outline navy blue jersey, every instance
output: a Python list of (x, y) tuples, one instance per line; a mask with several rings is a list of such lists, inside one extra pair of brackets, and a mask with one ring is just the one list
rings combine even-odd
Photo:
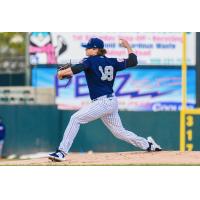
[(3, 123), (0, 122), (0, 140), (3, 140), (5, 137), (5, 125), (4, 127)]
[(92, 56), (87, 58), (86, 58), (80, 63), (84, 66), (84, 70), (89, 90), (91, 100), (92, 99), (94, 99), (104, 95), (111, 94), (113, 93), (113, 86), (117, 71), (118, 71), (122, 70), (126, 68), (126, 61), (123, 59), (120, 60), (116, 58), (108, 58), (104, 56)]

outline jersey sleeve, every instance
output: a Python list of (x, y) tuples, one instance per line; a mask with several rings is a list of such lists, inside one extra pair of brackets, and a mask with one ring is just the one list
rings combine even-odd
[(113, 60), (113, 64), (116, 70), (116, 71), (120, 71), (126, 69), (126, 60), (124, 59), (114, 58)]
[(85, 58), (79, 63), (83, 66), (84, 70), (86, 70), (90, 67), (90, 63), (89, 58)]
[(81, 61), (79, 62), (81, 63), (74, 65), (72, 65), (71, 69), (73, 73), (73, 74), (77, 74), (83, 71), (85, 71), (90, 67), (90, 63), (88, 59), (89, 58), (85, 58)]

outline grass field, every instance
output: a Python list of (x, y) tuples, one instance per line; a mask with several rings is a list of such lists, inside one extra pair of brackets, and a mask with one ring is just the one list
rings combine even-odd
[(39, 158), (35, 159), (17, 160), (8, 160), (4, 159), (0, 160), (0, 165), (3, 166), (175, 166), (179, 165), (188, 166), (200, 166), (200, 152), (194, 151), (190, 152), (168, 151), (164, 151), (160, 152), (154, 152), (150, 153), (146, 152), (129, 152), (107, 153), (87, 153), (83, 154), (73, 153), (69, 154), (64, 162), (53, 162), (47, 159), (47, 157)]

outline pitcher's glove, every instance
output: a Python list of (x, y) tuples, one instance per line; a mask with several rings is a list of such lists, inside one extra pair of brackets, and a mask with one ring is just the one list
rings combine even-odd
[(57, 75), (58, 79), (62, 80), (65, 79), (69, 79), (73, 77), (71, 75), (69, 76), (64, 75), (64, 70), (66, 70), (68, 68), (72, 67), (72, 64), (71, 63), (67, 63), (67, 64), (60, 66), (57, 68)]

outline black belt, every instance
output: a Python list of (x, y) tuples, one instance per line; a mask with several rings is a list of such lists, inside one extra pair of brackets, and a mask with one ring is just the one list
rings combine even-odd
[[(104, 96), (107, 98), (110, 98), (115, 96), (112, 94), (108, 94)], [(92, 101), (94, 101), (98, 100), (99, 96), (98, 98), (92, 99)], [(101, 96), (100, 95), (100, 97), (101, 97)]]

